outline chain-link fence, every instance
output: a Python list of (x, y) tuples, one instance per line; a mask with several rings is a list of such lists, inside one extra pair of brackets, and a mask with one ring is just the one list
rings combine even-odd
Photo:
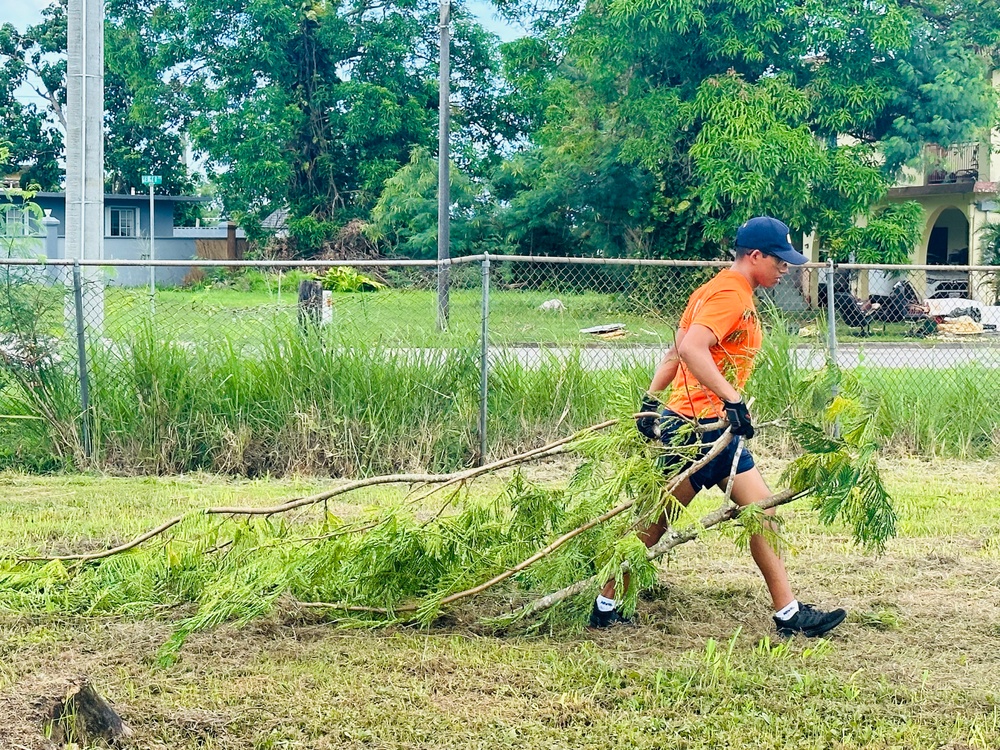
[[(454, 465), (518, 447), (599, 420), (621, 402), (636, 401), (669, 344), (690, 293), (728, 263), (719, 262), (477, 256), (440, 266), (434, 261), (176, 262), (41, 263), (31, 259), (1, 261), (3, 310), (0, 314), (0, 406), (9, 424), (33, 421), (57, 430), (58, 451), (95, 457), (103, 464), (138, 470), (205, 468), (249, 473), (300, 468), (347, 472), (416, 463)], [(812, 264), (791, 270), (775, 289), (757, 291), (768, 334), (752, 387), (763, 411), (779, 412), (831, 362), (881, 397), (888, 411), (922, 411), (901, 422), (896, 436), (902, 449), (928, 452), (983, 453), (1000, 445), (1000, 424), (984, 415), (1000, 395), (1000, 271), (986, 267), (904, 267)], [(447, 273), (448, 299), (438, 299), (438, 274)], [(963, 429), (949, 431), (933, 420), (964, 420)], [(156, 275), (185, 282), (171, 287), (155, 284)], [(279, 457), (291, 445), (294, 456)]]

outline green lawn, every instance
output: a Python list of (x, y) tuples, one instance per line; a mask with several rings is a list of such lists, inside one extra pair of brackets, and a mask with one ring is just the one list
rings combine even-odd
[[(595, 292), (570, 293), (539, 290), (493, 290), (490, 295), (489, 326), (491, 341), (497, 344), (584, 345), (617, 346), (665, 344), (671, 342), (686, 297), (672, 300), (668, 312), (633, 299), (626, 304), (622, 296)], [(481, 336), (482, 306), (480, 290), (458, 289), (450, 294), (449, 329), (443, 333), (437, 330), (437, 300), (435, 291), (403, 288), (364, 293), (333, 293), (333, 323), (339, 333), (353, 341), (393, 343), (410, 346), (446, 346)], [(286, 289), (279, 300), (276, 288), (270, 293), (211, 288), (199, 290), (162, 289), (157, 292), (156, 322), (178, 337), (197, 341), (225, 335), (237, 340), (253, 340), (261, 326), (290, 326), (296, 323), (296, 297)], [(109, 287), (105, 313), (112, 329), (126, 331), (150, 316), (148, 292)], [(838, 321), (837, 336), (842, 345), (862, 345), (883, 342), (903, 342), (917, 346), (932, 346), (938, 339), (915, 337), (910, 323), (874, 324), (870, 336), (858, 337), (858, 331)], [(825, 339), (825, 311), (807, 311), (787, 315), (796, 343), (822, 345)], [(614, 323), (625, 323), (626, 336), (609, 340), (579, 332), (583, 329)], [(541, 310), (542, 303), (557, 298), (565, 307), (561, 310)]]
[[(582, 344), (605, 343), (598, 337), (579, 333), (581, 329), (611, 323), (625, 323), (628, 336), (616, 341), (652, 344), (672, 341), (673, 323), (652, 314), (645, 316), (623, 311), (612, 295), (589, 292), (580, 294), (557, 294), (541, 291), (494, 291), (490, 297), (490, 336), (495, 343)], [(334, 293), (333, 298), (333, 326), (351, 341), (394, 343), (409, 346), (451, 345), (479, 337), (481, 330), (481, 292), (477, 290), (455, 290), (450, 296), (449, 328), (443, 333), (438, 331), (436, 293), (428, 290), (391, 289), (366, 293)], [(207, 289), (198, 291), (158, 290), (154, 321), (180, 339), (200, 340), (224, 335), (236, 340), (253, 340), (262, 326), (292, 326), (296, 319), (296, 296), (283, 291), (280, 302), (276, 293), (244, 292), (222, 289)], [(124, 331), (151, 318), (148, 292), (109, 288), (105, 315), (111, 331)], [(539, 310), (541, 303), (557, 297), (566, 307), (560, 311)]]
[[(670, 343), (688, 290), (686, 286), (656, 305), (639, 297), (589, 291), (579, 292), (521, 288), (494, 288), (490, 295), (489, 328), (492, 343), (499, 345), (529, 344), (573, 346), (604, 346), (661, 345)], [(164, 336), (195, 343), (219, 342), (224, 337), (237, 344), (258, 342), (264, 329), (289, 330), (297, 324), (296, 290), (287, 283), (280, 292), (273, 276), (266, 288), (243, 289), (213, 286), (190, 289), (158, 288), (155, 305), (151, 305), (147, 288), (105, 287), (104, 337), (117, 340), (152, 320)], [(407, 346), (449, 346), (473, 341), (481, 335), (482, 303), (480, 288), (457, 288), (451, 292), (448, 330), (438, 331), (436, 291), (428, 289), (402, 287), (362, 293), (333, 293), (333, 327), (346, 341)], [(909, 323), (874, 324), (871, 337), (858, 338), (857, 331), (838, 321), (837, 338), (844, 345), (902, 342), (917, 346), (933, 345), (938, 339), (913, 337)], [(822, 345), (825, 339), (825, 310), (788, 313), (788, 326), (796, 343)], [(63, 288), (46, 286), (31, 298), (45, 301), (47, 327), (57, 334), (63, 327)], [(614, 323), (625, 324), (625, 336), (608, 340), (579, 330)], [(560, 310), (540, 310), (542, 303), (556, 298), (564, 305)]]
[[(14, 748), (38, 740), (39, 728), (28, 720), (35, 700), (63, 676), (89, 674), (136, 732), (128, 747), (180, 750), (236, 748), (615, 748), (994, 748), (1000, 745), (997, 674), (1000, 669), (1000, 614), (997, 571), (1000, 558), (1000, 501), (995, 488), (995, 465), (987, 462), (897, 460), (888, 468), (887, 483), (902, 511), (901, 535), (880, 559), (854, 548), (840, 529), (822, 530), (806, 507), (784, 509), (785, 534), (796, 546), (788, 564), (801, 599), (848, 607), (849, 620), (826, 641), (777, 640), (769, 623), (766, 593), (749, 559), (724, 534), (707, 534), (699, 544), (682, 546), (663, 568), (660, 585), (639, 606), (640, 627), (598, 634), (562, 633), (495, 637), (458, 621), (431, 629), (347, 630), (290, 607), (241, 629), (226, 626), (190, 636), (176, 665), (159, 669), (154, 656), (182, 611), (167, 610), (144, 617), (68, 617), (59, 613), (0, 612), (0, 746)], [(234, 482), (206, 475), (148, 479), (0, 474), (0, 548), (79, 551), (123, 539), (179, 511), (221, 502), (268, 503), (329, 484), (303, 480)], [(347, 516), (388, 497), (382, 491), (347, 497), (329, 511)], [(564, 478), (569, 467), (549, 464), (532, 470), (534, 478)], [(717, 496), (699, 498), (696, 513), (716, 506)]]

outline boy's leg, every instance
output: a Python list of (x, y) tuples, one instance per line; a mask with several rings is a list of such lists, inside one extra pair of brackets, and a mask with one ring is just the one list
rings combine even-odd
[[(800, 604), (793, 596), (785, 567), (779, 555), (761, 535), (754, 535), (751, 540), (751, 553), (767, 584), (775, 610), (774, 623), (780, 635), (802, 634), (811, 637), (823, 635), (843, 622), (846, 617), (845, 609), (837, 609), (827, 612), (806, 604)], [(736, 475), (733, 482), (731, 497), (741, 507), (767, 498), (772, 494), (757, 468), (753, 467), (749, 470)], [(724, 490), (728, 479), (718, 485)], [(766, 513), (773, 516), (776, 509), (769, 509)]]
[[(775, 611), (779, 611), (791, 603), (794, 599), (785, 567), (781, 558), (762, 535), (754, 535), (751, 539), (750, 547), (753, 558), (764, 578), (772, 599)], [(731, 496), (736, 505), (743, 506), (766, 499), (773, 494), (764, 480), (757, 467), (755, 466), (749, 470), (736, 475), (733, 481)], [(725, 492), (728, 478), (718, 486)], [(767, 515), (774, 515), (775, 509), (766, 510)]]
[[(637, 533), (647, 548), (651, 547), (658, 542), (669, 526), (669, 521), (676, 516), (669, 507), (656, 521)], [(681, 507), (687, 507), (698, 492), (691, 483), (689, 479), (684, 479), (673, 491), (673, 497)], [(615, 580), (612, 578), (606, 583), (601, 592), (601, 596), (611, 600), (616, 599)], [(626, 592), (629, 585), (629, 578), (627, 572), (623, 580)]]

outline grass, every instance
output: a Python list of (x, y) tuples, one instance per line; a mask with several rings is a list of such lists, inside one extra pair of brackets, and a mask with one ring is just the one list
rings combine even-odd
[[(645, 315), (624, 311), (614, 295), (593, 292), (575, 293), (523, 290), (490, 292), (490, 328), (492, 340), (507, 344), (558, 345), (602, 344), (602, 340), (579, 330), (611, 323), (625, 323), (630, 344), (663, 344), (673, 340), (673, 325), (653, 311)], [(403, 346), (449, 346), (479, 335), (481, 328), (481, 291), (460, 289), (451, 292), (449, 326), (447, 332), (438, 331), (436, 317), (436, 292), (419, 289), (389, 289), (374, 293), (333, 293), (333, 325), (359, 344), (392, 343)], [(195, 291), (167, 289), (157, 291), (155, 317), (157, 325), (183, 340), (210, 341), (222, 334), (234, 341), (256, 342), (262, 326), (295, 324), (296, 300), (294, 290), (284, 290), (280, 301), (276, 293), (207, 288)], [(150, 318), (149, 296), (147, 291), (109, 288), (106, 301), (106, 318), (113, 337)], [(566, 306), (562, 311), (539, 310), (540, 304), (556, 297)]]
[[(28, 739), (10, 735), (47, 676), (89, 673), (135, 730), (135, 747), (188, 749), (381, 747), (442, 748), (661, 748), (995, 748), (1000, 742), (995, 675), (1000, 666), (1000, 609), (996, 605), (1000, 499), (995, 492), (995, 465), (989, 462), (927, 461), (891, 460), (886, 479), (902, 510), (901, 535), (879, 559), (852, 547), (841, 529), (822, 529), (804, 506), (784, 510), (785, 534), (796, 546), (788, 565), (799, 595), (807, 601), (848, 606), (850, 619), (826, 641), (777, 641), (768, 622), (766, 593), (750, 561), (723, 534), (707, 534), (700, 544), (682, 546), (661, 572), (661, 582), (639, 606), (640, 628), (597, 634), (562, 632), (549, 635), (494, 637), (456, 621), (433, 629), (349, 630), (288, 608), (239, 630), (229, 626), (190, 636), (175, 666), (156, 668), (155, 654), (181, 612), (163, 610), (139, 617), (74, 617), (53, 613), (0, 612), (0, 736), (11, 747)], [(117, 529), (124, 536), (180, 510), (218, 502), (263, 503), (328, 486), (316, 479), (233, 481), (203, 474), (171, 478), (33, 477), (0, 474), (0, 547), (57, 550), (95, 546)], [(347, 500), (331, 510), (346, 515), (392, 497), (376, 493)], [(549, 463), (534, 470), (537, 479), (563, 478), (571, 467)], [(718, 495), (696, 499), (696, 514), (717, 505)], [(775, 472), (781, 465), (764, 457), (762, 463)]]
[[(82, 459), (76, 411), (79, 395), (72, 369), (54, 371), (48, 391), (38, 391), (48, 404), (58, 404), (58, 431), (25, 399), (26, 384), (0, 383), (0, 466), (46, 471), (68, 466), (91, 466), (118, 473), (172, 473), (202, 470), (250, 476), (308, 473), (337, 476), (421, 469), (450, 470), (476, 461), (479, 454), (479, 348), (473, 339), (442, 352), (361, 344), (332, 332), (302, 336), (294, 326), (259, 332), (256, 346), (244, 347), (221, 337), (214, 346), (192, 346), (150, 327), (133, 329), (128, 345), (91, 345), (89, 365), (94, 456), (90, 464)], [(560, 354), (541, 350), (533, 364), (496, 353), (492, 361), (488, 392), (488, 450), (491, 455), (510, 454), (609, 417), (611, 403), (647, 388), (656, 356), (609, 366), (586, 349), (576, 348)], [(999, 371), (974, 364), (942, 370), (863, 367), (844, 375), (884, 407), (886, 448), (900, 455), (983, 457), (1000, 454), (1000, 420), (994, 407), (1000, 400)], [(812, 419), (829, 398), (833, 384), (823, 372), (804, 371), (796, 366), (792, 336), (779, 327), (768, 335), (749, 389), (759, 421), (790, 415)]]

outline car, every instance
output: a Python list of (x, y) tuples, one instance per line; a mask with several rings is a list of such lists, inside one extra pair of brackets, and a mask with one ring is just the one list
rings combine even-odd
[(926, 299), (969, 298), (969, 273), (960, 271), (935, 270), (927, 272)]

